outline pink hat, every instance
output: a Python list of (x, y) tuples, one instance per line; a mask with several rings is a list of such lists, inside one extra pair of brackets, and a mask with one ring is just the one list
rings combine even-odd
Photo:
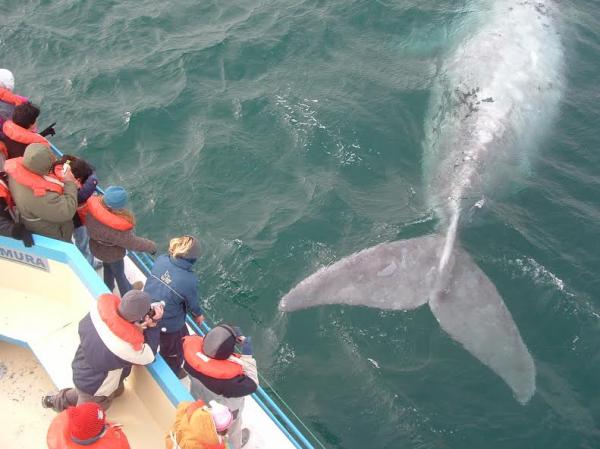
[(227, 430), (231, 425), (233, 421), (233, 416), (229, 408), (213, 400), (209, 402), (210, 408), (210, 412), (216, 428), (217, 432), (223, 432)]

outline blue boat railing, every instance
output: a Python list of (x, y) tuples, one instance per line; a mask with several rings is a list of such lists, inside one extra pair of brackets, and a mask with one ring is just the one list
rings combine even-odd
[[(313, 443), (300, 431), (298, 427), (282, 409), (280, 405), (279, 406), (260, 385), (257, 390), (252, 396), (256, 402), (297, 449), (315, 449), (315, 445), (320, 448), (325, 449), (324, 445), (306, 425), (281, 398), (265, 378), (259, 372), (259, 382), (268, 385), (269, 389), (276, 394), (280, 401), (289, 411), (293, 415), (294, 419), (310, 436), (313, 441)], [(148, 277), (154, 264), (154, 260), (149, 254), (145, 253), (128, 251), (128, 256), (143, 273)], [(196, 334), (204, 336), (212, 327), (207, 323), (211, 320), (207, 317), (200, 327), (194, 320), (192, 316), (188, 314), (186, 322)], [(56, 146), (51, 143), (51, 148), (60, 158), (64, 155)], [(96, 187), (99, 193), (104, 193), (100, 187)]]

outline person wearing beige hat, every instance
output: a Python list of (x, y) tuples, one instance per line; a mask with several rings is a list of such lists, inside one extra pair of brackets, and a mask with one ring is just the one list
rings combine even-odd
[(165, 305), (165, 312), (160, 325), (161, 329), (160, 340), (160, 353), (173, 371), (180, 379), (187, 375), (182, 367), (183, 361), (183, 355), (182, 338), (188, 335), (185, 319), (188, 312), (192, 315), (196, 323), (200, 325), (203, 321), (203, 311), (199, 304), (198, 279), (193, 267), (200, 253), (198, 240), (194, 236), (184, 235), (170, 240), (168, 254), (162, 255), (157, 258), (143, 290), (150, 294), (155, 301), (163, 301)]

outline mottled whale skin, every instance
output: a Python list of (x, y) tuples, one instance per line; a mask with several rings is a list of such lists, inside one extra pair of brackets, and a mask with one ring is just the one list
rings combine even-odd
[(299, 283), (280, 300), (279, 309), (286, 312), (326, 304), (347, 304), (408, 311), (427, 303), (442, 328), (472, 354), (504, 380), (520, 403), (527, 403), (535, 392), (535, 365), (512, 317), (493, 284), (456, 241), (462, 212), (483, 204), (486, 198), (504, 190), (528, 167), (528, 157), (537, 146), (557, 113), (561, 96), (563, 64), (562, 48), (550, 1), (498, 1), (480, 13), (481, 24), (475, 32), (458, 44), (441, 65), (433, 91), (426, 126), (423, 166), (427, 201), (440, 219), (438, 234), (381, 244), (358, 252), (319, 270)]

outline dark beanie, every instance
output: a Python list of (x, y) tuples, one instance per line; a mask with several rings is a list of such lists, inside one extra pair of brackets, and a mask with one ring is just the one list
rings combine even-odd
[(127, 292), (121, 299), (119, 307), (119, 315), (126, 320), (132, 322), (142, 320), (149, 311), (151, 306), (152, 300), (151, 296), (148, 293), (134, 289)]
[(223, 325), (218, 325), (209, 331), (204, 338), (203, 349), (204, 354), (211, 358), (219, 360), (224, 360), (233, 354), (236, 341), (236, 339), (229, 326)]

